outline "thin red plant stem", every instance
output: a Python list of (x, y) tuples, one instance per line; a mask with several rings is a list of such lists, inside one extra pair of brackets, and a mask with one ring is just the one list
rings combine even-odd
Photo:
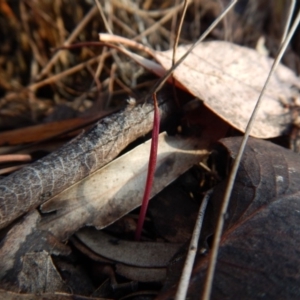
[(137, 226), (135, 234), (135, 240), (140, 240), (142, 230), (148, 206), (150, 195), (151, 190), (153, 183), (155, 169), (156, 165), (157, 157), (158, 142), (160, 122), (160, 118), (158, 106), (157, 102), (156, 93), (153, 94), (154, 110), (154, 117), (152, 135), (150, 154), (148, 166), (148, 170), (145, 188), (143, 199), (140, 212)]

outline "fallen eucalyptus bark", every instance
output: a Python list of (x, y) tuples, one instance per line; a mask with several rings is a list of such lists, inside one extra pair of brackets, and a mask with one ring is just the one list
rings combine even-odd
[[(51, 232), (58, 240), (64, 241), (81, 228), (85, 226), (93, 226), (98, 229), (102, 229), (111, 224), (134, 209), (141, 205), (145, 186), (148, 164), (151, 139), (119, 157), (94, 173), (79, 181), (55, 196), (45, 203), (40, 206), (40, 212), (45, 213), (38, 225), (39, 230)], [(156, 170), (150, 196), (151, 199), (182, 174), (208, 156), (208, 150), (210, 139), (195, 137), (169, 136), (165, 133), (160, 133), (158, 142), (159, 146), (157, 155)], [(55, 211), (55, 214), (48, 214)]]
[[(135, 105), (129, 104), (126, 108), (117, 113), (100, 120), (91, 130), (79, 136), (71, 141), (55, 152), (1, 180), (0, 183), (0, 228), (4, 227), (27, 211), (40, 205), (73, 184), (92, 173), (112, 160), (130, 143), (149, 132), (152, 128), (153, 124), (153, 107), (151, 101), (143, 104)], [(159, 99), (159, 107), (162, 121), (169, 115), (176, 110), (169, 96)]]
[[(44, 214), (40, 214), (37, 209), (33, 209), (12, 226), (0, 244), (0, 288), (16, 291), (20, 290), (20, 282), (24, 282), (23, 275), (28, 269), (24, 261), (25, 256), (31, 258), (36, 256), (38, 261), (40, 256), (39, 252), (47, 252), (47, 255), (60, 255), (65, 256), (70, 254), (71, 249), (61, 241), (66, 241), (83, 226), (93, 226), (98, 229), (103, 228), (114, 222), (141, 204), (146, 178), (150, 147), (150, 140), (134, 148), (88, 176), (62, 191), (45, 203), (39, 206), (39, 210)], [(151, 198), (163, 189), (193, 165), (197, 164), (200, 160), (207, 157), (210, 152), (206, 150), (211, 140), (195, 137), (169, 136), (165, 133), (160, 133), (156, 171), (151, 193)], [(23, 289), (26, 284), (22, 283), (22, 292), (32, 292), (30, 286), (38, 286), (35, 282), (37, 277), (28, 277), (30, 284), (26, 283), (28, 289)], [(42, 275), (45, 268), (37, 263), (34, 269), (40, 269)], [(136, 255), (146, 259), (150, 255)], [(103, 241), (97, 241), (98, 245), (104, 246)], [(107, 252), (111, 255), (112, 251), (106, 247)], [(160, 259), (166, 256), (161, 252)], [(133, 245), (136, 254), (138, 249)], [(163, 246), (166, 251), (169, 246)], [(146, 268), (155, 266), (149, 264)], [(23, 281), (16, 280), (16, 278), (21, 278)], [(39, 291), (45, 291), (42, 287)], [(192, 214), (188, 217), (193, 219)], [(148, 245), (145, 249), (150, 250)], [(46, 266), (50, 260), (45, 262)], [(128, 257), (132, 256), (129, 252)]]

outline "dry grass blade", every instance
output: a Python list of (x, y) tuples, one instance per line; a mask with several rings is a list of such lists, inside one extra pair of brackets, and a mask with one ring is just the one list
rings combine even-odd
[[(231, 2), (218, 18), (210, 25), (200, 37), (186, 52), (164, 75), (165, 76), (161, 77), (149, 92), (151, 95), (159, 91), (169, 78), (173, 72), (185, 59), (192, 51), (195, 47), (205, 39), (227, 14), (237, 2), (237, 0), (232, 0)], [(139, 44), (134, 43), (120, 37), (115, 37), (108, 34), (99, 34), (100, 41), (117, 42), (123, 42), (128, 45), (134, 47), (147, 51), (150, 55), (154, 55), (152, 54), (150, 49), (146, 50), (146, 47), (143, 47)], [(131, 59), (132, 58), (136, 57), (136, 55), (131, 55)], [(119, 51), (125, 51), (124, 49)]]
[(222, 206), (216, 229), (214, 236), (213, 245), (211, 252), (211, 256), (208, 269), (204, 290), (202, 300), (209, 300), (211, 294), (214, 274), (216, 266), (217, 259), (219, 246), (227, 210), (232, 190), (240, 162), (250, 133), (255, 120), (256, 115), (259, 109), (262, 102), (262, 97), (270, 79), (279, 63), (300, 21), (300, 10), (284, 42), (280, 48), (279, 52), (275, 59), (264, 86), (258, 99), (255, 107), (246, 129), (240, 148), (234, 161), (230, 174), (226, 190), (222, 204)]
[[(100, 61), (103, 57), (103, 55), (99, 55), (99, 56), (94, 57), (85, 62), (79, 64), (64, 71), (55, 75), (53, 75), (43, 80), (36, 83), (34, 83), (29, 86), (30, 90), (35, 90), (45, 85), (56, 82), (57, 81), (68, 75), (72, 74), (80, 70), (89, 65), (91, 65)], [(104, 55), (104, 56), (108, 56), (109, 54)], [(61, 52), (60, 50), (59, 54)]]
[(172, 61), (172, 65), (174, 65), (176, 60), (176, 49), (178, 45), (180, 34), (182, 28), (184, 17), (185, 17), (188, 5), (192, 2), (188, 0), (185, 0), (184, 3), (184, 5), (182, 13), (179, 24), (175, 40), (173, 47), (173, 54)]
[(291, 25), (292, 18), (296, 3), (296, 0), (291, 0), (291, 2), (288, 14), (287, 20), (285, 25), (284, 32), (282, 37), (281, 44), (283, 44), (287, 36), (289, 28), (290, 28), (290, 23)]
[(180, 280), (180, 282), (176, 293), (175, 300), (182, 300), (186, 299), (187, 292), (190, 279), (197, 251), (199, 238), (204, 217), (205, 212), (207, 204), (213, 190), (209, 190), (211, 191), (207, 192), (201, 204), (198, 214), (193, 233), (189, 247), (189, 251), (187, 256)]
[(111, 29), (108, 21), (107, 18), (106, 18), (101, 5), (99, 0), (96, 0), (96, 4), (99, 11), (101, 17), (104, 23), (106, 29), (110, 34), (114, 34), (113, 33)]
[[(176, 61), (176, 51), (179, 41), (180, 34), (182, 29), (184, 18), (185, 18), (188, 6), (191, 2), (192, 1), (186, 0), (184, 1), (184, 5), (179, 23), (178, 29), (177, 30), (173, 47), (172, 64), (173, 67)], [(174, 77), (172, 77), (173, 91), (173, 92), (175, 100), (179, 108), (179, 101), (176, 94), (175, 89), (175, 82)]]
[[(90, 10), (89, 12), (82, 20), (74, 30), (67, 40), (63, 43), (63, 46), (66, 46), (71, 44), (90, 20), (97, 12), (97, 7), (95, 4)], [(62, 54), (62, 52), (60, 51), (56, 53), (42, 70), (39, 75), (37, 79), (41, 79), (44, 76), (50, 71), (52, 67)]]
[(157, 83), (152, 89), (149, 94), (152, 94), (159, 91), (168, 79), (173, 72), (185, 59), (197, 45), (205, 39), (208, 35), (219, 23), (226, 15), (232, 8), (237, 2), (237, 0), (232, 0), (231, 2), (218, 18), (214, 21), (200, 37), (188, 50), (167, 72)]

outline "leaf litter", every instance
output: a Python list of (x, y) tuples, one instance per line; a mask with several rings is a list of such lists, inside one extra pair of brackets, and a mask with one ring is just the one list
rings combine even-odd
[[(197, 97), (199, 97), (198, 94)], [(208, 97), (209, 97), (209, 96), (208, 95)], [(203, 99), (202, 98), (202, 100), (203, 100)], [(204, 98), (204, 100), (205, 100), (205, 99)], [(277, 117), (277, 116), (276, 115), (276, 117)], [(228, 120), (227, 119), (227, 121), (228, 121)], [(236, 125), (236, 127), (237, 127), (237, 126)]]
[[(41, 210), (44, 214), (55, 210), (55, 214), (44, 217), (40, 224), (40, 228), (47, 230), (60, 239), (65, 240), (72, 234), (85, 225), (94, 226), (101, 229), (114, 222), (140, 205), (143, 192), (143, 185), (146, 179), (147, 165), (150, 146), (148, 141), (117, 159), (103, 168), (75, 184), (59, 194), (41, 206)], [(159, 144), (158, 161), (155, 176), (156, 179), (152, 189), (151, 198), (173, 181), (181, 174), (185, 172), (200, 160), (208, 155), (207, 149), (210, 141), (200, 141), (199, 139), (172, 137), (165, 134), (160, 134)], [(118, 170), (122, 170), (121, 175)]]
[[(257, 299), (262, 295), (268, 299), (279, 299), (283, 298), (296, 299), (300, 296), (299, 279), (299, 261), (300, 231), (298, 224), (300, 220), (300, 196), (299, 192), (300, 180), (300, 168), (299, 155), (272, 143), (251, 138), (248, 143), (237, 175), (226, 218), (224, 231), (222, 236), (212, 293), (212, 299), (230, 298)], [(220, 209), (220, 199), (224, 193), (227, 182), (225, 180), (217, 185), (209, 202), (205, 217), (203, 231), (200, 242), (200, 248), (207, 250), (204, 255), (198, 254), (188, 294), (189, 299), (198, 299), (203, 287), (209, 259), (209, 238), (214, 232)], [(241, 141), (241, 137), (224, 139), (220, 141), (221, 147), (225, 147), (231, 158), (235, 158)], [(168, 289), (159, 299), (167, 299), (173, 294), (171, 286), (177, 281), (168, 281)], [(169, 272), (177, 268), (172, 264)]]
[[(236, 129), (244, 132), (247, 124), (274, 60), (252, 49), (223, 41), (203, 42), (196, 46), (183, 62), (177, 67), (173, 73), (177, 85), (203, 101), (206, 106)], [(294, 100), (300, 98), (300, 80), (292, 70), (281, 64), (276, 70), (269, 83), (259, 112), (252, 130), (251, 135), (258, 138), (274, 138), (287, 132), (293, 121), (292, 116), (287, 108), (288, 103), (292, 104)], [(164, 75), (164, 69), (168, 70), (172, 65), (173, 50), (152, 52), (153, 57), (162, 65), (163, 69), (135, 55), (134, 59), (142, 65), (160, 76)], [(178, 59), (183, 56), (191, 46), (184, 45), (177, 48), (176, 53)], [(100, 34), (100, 40), (115, 41), (120, 39), (104, 34)], [(119, 40), (135, 47), (139, 47), (123, 38)]]
[[(235, 128), (243, 132), (250, 117), (273, 62), (271, 58), (259, 54), (257, 51), (230, 43), (222, 41), (214, 41), (200, 43), (178, 68), (173, 73), (177, 81), (192, 94), (204, 102), (204, 104)], [(260, 138), (270, 138), (282, 135), (287, 130), (291, 123), (287, 116), (287, 110), (282, 104), (281, 99), (285, 99), (289, 104), (294, 97), (299, 97), (300, 80), (291, 70), (281, 64), (280, 66), (272, 77), (263, 100), (263, 106), (261, 107), (250, 135)], [(172, 51), (161, 52), (163, 53), (156, 52), (156, 57), (166, 69), (170, 68)], [(189, 46), (182, 46), (177, 48), (177, 57), (181, 57), (187, 50)]]

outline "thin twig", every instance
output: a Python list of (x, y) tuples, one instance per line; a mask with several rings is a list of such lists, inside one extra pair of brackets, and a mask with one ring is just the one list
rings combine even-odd
[(181, 3), (170, 8), (165, 9), (153, 10), (142, 10), (138, 8), (132, 8), (132, 6), (127, 5), (123, 2), (116, 0), (112, 0), (112, 3), (117, 7), (133, 14), (136, 14), (144, 18), (158, 18), (167, 14), (171, 12), (175, 9), (176, 10), (182, 8), (182, 4)]
[(134, 48), (138, 50), (144, 51), (145, 53), (154, 57), (155, 55), (154, 51), (150, 48), (143, 45), (135, 41), (121, 36), (108, 34), (104, 33), (100, 33), (99, 35), (99, 39), (101, 42), (105, 42), (121, 44), (126, 45), (130, 47)]
[(293, 13), (295, 8), (296, 0), (291, 0), (291, 1), (288, 14), (287, 19), (285, 26), (283, 35), (281, 41), (281, 45), (283, 44), (287, 36), (288, 32), (292, 19)]
[(143, 32), (137, 36), (132, 39), (136, 41), (141, 39), (145, 36), (153, 32), (156, 30), (163, 24), (170, 20), (175, 13), (177, 13), (181, 8), (182, 10), (182, 2), (178, 7), (174, 8), (168, 13), (158, 21), (153, 24), (153, 25), (148, 28)]
[[(172, 48), (175, 43), (176, 35), (177, 34), (173, 34), (176, 32), (176, 27), (178, 16), (178, 14), (174, 14), (172, 18), (171, 27), (171, 33), (172, 33), (169, 39), (170, 44), (170, 48)], [(174, 5), (176, 6), (178, 5), (180, 0), (175, 0), (175, 1)]]
[(160, 118), (157, 98), (154, 92), (153, 97), (154, 116), (153, 125), (152, 136), (150, 154), (148, 168), (146, 183), (142, 204), (135, 235), (135, 240), (140, 240), (142, 230), (147, 210), (150, 196), (151, 190), (153, 183), (156, 164), (157, 159), (158, 141), (159, 136)]
[(62, 72), (54, 75), (50, 77), (36, 83), (34, 83), (28, 86), (28, 89), (31, 90), (35, 90), (43, 86), (48, 84), (53, 83), (61, 78), (74, 73), (84, 68), (88, 64), (90, 65), (95, 63), (100, 60), (101, 60), (102, 55), (98, 55), (100, 56), (94, 57), (85, 62), (81, 63)]
[(186, 299), (186, 296), (191, 275), (198, 247), (198, 242), (201, 230), (205, 212), (207, 205), (209, 199), (211, 195), (213, 190), (209, 190), (206, 194), (201, 204), (198, 214), (193, 233), (189, 247), (189, 251), (185, 263), (181, 276), (178, 287), (175, 297), (175, 300), (182, 300)]
[[(176, 61), (176, 52), (182, 28), (183, 23), (186, 13), (188, 6), (191, 2), (188, 0), (184, 0), (184, 4), (182, 13), (180, 18), (179, 25), (177, 30), (173, 47), (172, 60), (172, 65), (173, 67)], [(179, 102), (175, 87), (175, 79), (172, 75), (172, 80), (173, 92), (174, 98), (177, 105), (179, 108)]]
[(113, 34), (113, 31), (112, 31), (108, 21), (107, 18), (106, 18), (101, 5), (99, 0), (96, 0), (96, 4), (101, 17), (104, 24), (105, 28), (106, 29), (108, 33)]

